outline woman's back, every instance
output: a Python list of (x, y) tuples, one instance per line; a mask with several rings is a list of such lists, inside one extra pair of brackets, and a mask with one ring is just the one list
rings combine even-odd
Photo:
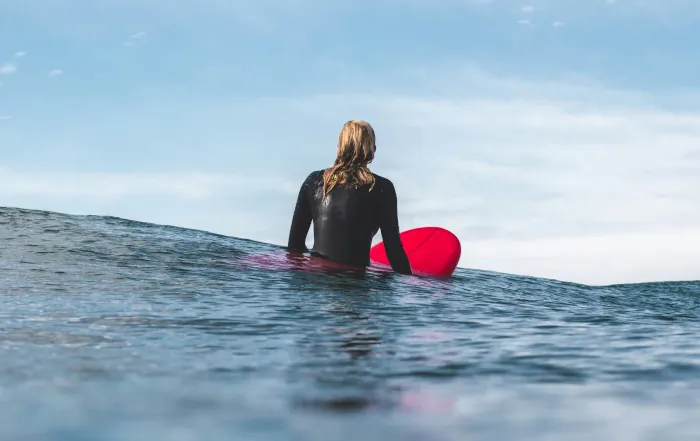
[(401, 245), (396, 210), (396, 195), (392, 182), (374, 173), (375, 181), (373, 185), (367, 184), (357, 187), (337, 184), (324, 198), (323, 191), (323, 169), (311, 173), (306, 179), (300, 191), (290, 233), (289, 248), (298, 250), (305, 248), (304, 242), (311, 220), (314, 225), (314, 245), (311, 252), (328, 258), (337, 262), (359, 267), (363, 267), (369, 265), (369, 252), (373, 236), (381, 229), (387, 252), (392, 266), (397, 272), (410, 273), (410, 266)]
[(291, 226), (288, 245), (289, 250), (306, 251), (305, 239), (312, 220), (314, 224), (314, 245), (311, 252), (341, 263), (361, 267), (369, 265), (369, 253), (373, 236), (380, 230), (390, 263), (396, 272), (411, 273), (410, 265), (400, 240), (397, 213), (397, 199), (393, 184), (387, 179), (370, 172), (367, 166), (373, 160), (376, 147), (374, 129), (364, 121), (352, 120), (345, 124), (339, 136), (336, 159), (332, 167), (310, 173), (300, 189)]

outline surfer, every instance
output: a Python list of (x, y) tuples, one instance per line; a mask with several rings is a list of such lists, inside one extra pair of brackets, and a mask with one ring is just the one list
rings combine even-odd
[[(374, 158), (376, 147), (374, 130), (369, 123), (359, 120), (352, 120), (345, 123), (339, 135), (336, 160), (331, 168), (311, 172), (300, 187), (289, 234), (288, 251), (309, 252), (313, 255), (324, 257), (336, 262), (357, 267), (368, 267), (372, 237), (380, 230), (388, 258), (393, 270), (399, 273), (412, 274), (411, 267), (401, 241), (397, 215), (397, 197), (393, 183), (388, 179), (371, 172), (367, 166)], [(312, 221), (314, 225), (314, 244), (311, 250), (306, 249), (305, 240)]]

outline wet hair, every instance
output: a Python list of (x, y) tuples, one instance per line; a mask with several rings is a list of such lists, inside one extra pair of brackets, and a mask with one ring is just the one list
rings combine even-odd
[(332, 167), (325, 169), (323, 175), (323, 198), (338, 184), (356, 187), (371, 184), (369, 191), (374, 187), (375, 177), (367, 166), (374, 158), (375, 146), (375, 134), (371, 125), (365, 121), (359, 120), (351, 120), (345, 123), (339, 135), (336, 159)]

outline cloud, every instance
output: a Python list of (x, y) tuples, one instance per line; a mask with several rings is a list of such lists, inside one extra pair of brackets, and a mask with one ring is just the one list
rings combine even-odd
[(293, 208), (299, 183), (285, 178), (258, 174), (212, 173), (187, 172), (171, 173), (37, 172), (18, 171), (0, 165), (0, 206), (9, 206), (56, 211), (75, 214), (112, 215), (135, 220), (200, 229), (245, 238), (263, 238), (273, 232), (279, 244), (280, 229), (288, 229), (287, 213)]
[(97, 172), (87, 173), (61, 173), (53, 172), (35, 173), (17, 172), (7, 167), (0, 167), (0, 197), (35, 196), (70, 199), (75, 198), (94, 198), (107, 199), (152, 196), (173, 196), (192, 199), (203, 199), (231, 189), (242, 189), (254, 185), (257, 189), (278, 191), (293, 195), (298, 189), (283, 180), (264, 179), (232, 174), (200, 173), (104, 173)]
[(11, 116), (7, 115), (0, 115), (0, 121), (4, 120), (8, 120), (11, 119)]
[(521, 25), (531, 26), (532, 24), (530, 20), (524, 19), (522, 19), (517, 21), (517, 23)]
[(136, 45), (137, 41), (142, 39), (145, 38), (146, 34), (145, 32), (137, 32), (139, 33), (132, 34), (126, 42), (124, 42), (124, 46), (128, 46), (128, 47)]
[(535, 11), (535, 7), (531, 5), (526, 5), (521, 8), (521, 11), (527, 13), (531, 13)]
[[(700, 273), (688, 263), (700, 260), (700, 250), (689, 245), (700, 243), (700, 207), (693, 202), (700, 184), (700, 165), (687, 163), (700, 141), (700, 114), (679, 114), (651, 108), (642, 109), (594, 100), (590, 103), (551, 98), (543, 100), (491, 100), (405, 101), (395, 104), (392, 117), (405, 122), (405, 129), (418, 124), (422, 138), (440, 146), (440, 161), (403, 148), (402, 155), (409, 159), (418, 155), (423, 174), (433, 177), (418, 184), (400, 171), (410, 166), (401, 160), (392, 171), (401, 199), (402, 227), (411, 227), (423, 224), (442, 225), (454, 230), (468, 247), (460, 265), (592, 283), (607, 283), (678, 278), (700, 279)], [(547, 97), (545, 86), (540, 91)]]
[(25, 57), (28, 53), (27, 51), (19, 51), (17, 52), (13, 55), (17, 58)]
[[(613, 234), (594, 234), (523, 240), (509, 240), (495, 239), (470, 243), (465, 248), (468, 254), (461, 264), (471, 267), (490, 268), (509, 273), (528, 275), (546, 273), (546, 277), (592, 284), (608, 284), (653, 281), (684, 280), (700, 280), (696, 264), (700, 256), (697, 246), (700, 241), (700, 228), (680, 228), (673, 231), (625, 232)], [(583, 275), (582, 267), (587, 274)], [(572, 277), (576, 272), (580, 275)]]
[(60, 69), (54, 69), (49, 72), (48, 76), (52, 78), (55, 77), (59, 76), (64, 74), (64, 71)]
[[(330, 2), (319, 0), (301, 0), (293, 2), (278, 0), (245, 1), (241, 0), (204, 0), (200, 3), (189, 2), (179, 5), (163, 0), (106, 0), (98, 4), (87, 0), (54, 0), (46, 3), (44, 11), (32, 13), (35, 21), (63, 32), (76, 35), (76, 25), (83, 29), (88, 25), (92, 30), (101, 29), (113, 34), (134, 23), (121, 20), (119, 12), (125, 13), (124, 17), (151, 17), (196, 33), (197, 23), (217, 24), (208, 20), (219, 19), (233, 23), (238, 30), (245, 27), (255, 32), (290, 30), (316, 23), (330, 16), (340, 16), (349, 12), (349, 7), (373, 8), (377, 14), (382, 14), (398, 5), (408, 8), (407, 12), (428, 13), (448, 8), (458, 12), (476, 5), (491, 8), (523, 9), (522, 3), (511, 1), (467, 0), (442, 0), (437, 2), (425, 0), (411, 0), (405, 3), (394, 0), (378, 1), (360, 0), (356, 2)], [(662, 2), (655, 0), (637, 0), (626, 4), (625, 12), (613, 18), (617, 20), (636, 15), (653, 20), (664, 20), (669, 16), (697, 18), (700, 14), (700, 4), (693, 0), (669, 0)], [(540, 0), (532, 6), (541, 11), (560, 11), (556, 13), (573, 14), (594, 21), (600, 18), (601, 9), (609, 5), (605, 0), (591, 1), (569, 0)], [(4, 12), (10, 20), (25, 18), (26, 14), (19, 1), (13, 0)], [(82, 11), (80, 17), (67, 13), (65, 7), (68, 3)], [(104, 14), (114, 15), (114, 19), (107, 22), (98, 19)]]
[(552, 23), (552, 27), (561, 27), (565, 25), (563, 22), (559, 21), (555, 21)]
[(7, 75), (12, 74), (17, 72), (17, 68), (15, 64), (13, 63), (6, 63), (2, 65), (0, 65), (0, 75)]

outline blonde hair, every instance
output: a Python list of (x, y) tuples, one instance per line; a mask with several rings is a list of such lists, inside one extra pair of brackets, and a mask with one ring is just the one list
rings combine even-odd
[(323, 176), (323, 198), (338, 184), (347, 185), (357, 187), (362, 185), (371, 184), (370, 192), (375, 185), (375, 177), (367, 166), (374, 159), (375, 143), (375, 134), (371, 124), (361, 120), (351, 120), (345, 123), (339, 135), (336, 159), (333, 166), (325, 170)]

